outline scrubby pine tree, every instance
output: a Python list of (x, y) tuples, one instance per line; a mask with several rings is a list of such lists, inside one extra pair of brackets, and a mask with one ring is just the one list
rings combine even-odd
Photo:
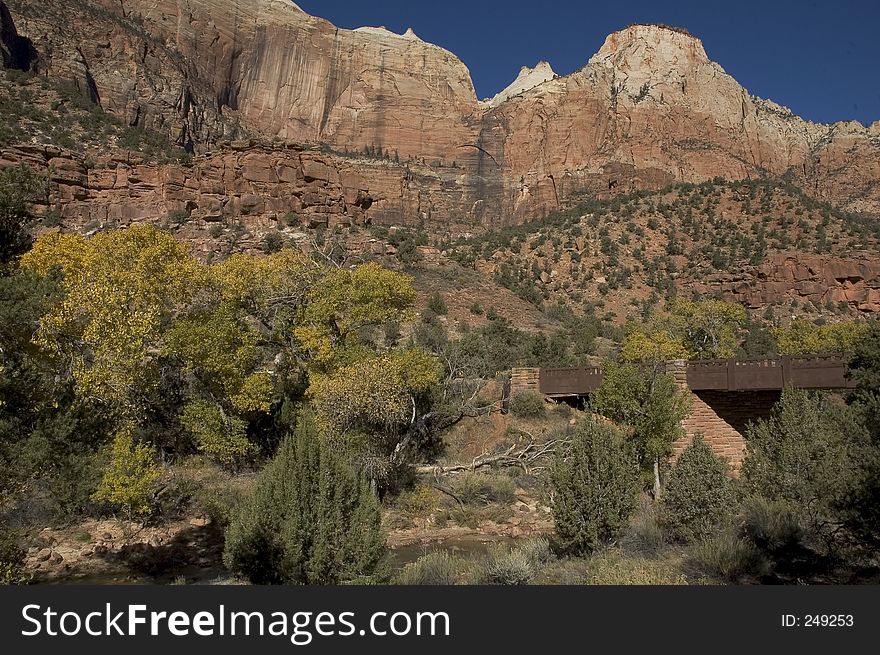
[(448, 307), (445, 300), (440, 292), (434, 292), (429, 296), (427, 306), (432, 313), (436, 315), (444, 315), (448, 314)]
[(29, 249), (31, 242), (30, 227), (34, 220), (30, 205), (46, 193), (46, 180), (33, 172), (25, 165), (17, 167), (10, 167), (0, 171), (0, 271)]
[(306, 414), (300, 418), (294, 434), (284, 439), (275, 458), (258, 477), (255, 489), (227, 530), (224, 562), (231, 571), (257, 584), (336, 584), (374, 573), (384, 551), (384, 536), (381, 529), (378, 502), (364, 481), (355, 474), (346, 460), (324, 444), (317, 432), (312, 415)]
[(551, 478), (555, 493), (552, 505), (556, 531), (553, 545), (557, 552), (574, 555), (587, 554), (618, 536), (636, 507), (639, 484), (639, 463), (631, 443), (614, 426), (593, 422), (580, 426), (569, 447), (558, 452), (551, 471)]
[(852, 444), (852, 453), (859, 465), (857, 489), (851, 496), (852, 504), (850, 515), (847, 520), (848, 525), (857, 540), (875, 551), (880, 548), (880, 321), (873, 320), (864, 336), (856, 345), (849, 367), (850, 374), (858, 386), (851, 398), (853, 410), (861, 414), (863, 422), (867, 429), (864, 438)]
[(661, 521), (675, 539), (690, 542), (708, 537), (734, 513), (735, 507), (734, 483), (730, 476), (726, 463), (716, 456), (701, 435), (696, 435), (691, 446), (684, 451), (669, 476), (661, 502)]
[(786, 505), (812, 533), (831, 545), (847, 536), (847, 526), (854, 520), (853, 501), (863, 486), (863, 461), (868, 452), (859, 452), (868, 446), (869, 438), (861, 414), (852, 407), (845, 406), (828, 394), (787, 388), (768, 419), (761, 419), (750, 425), (747, 436), (747, 453), (743, 468), (743, 480), (750, 493)]

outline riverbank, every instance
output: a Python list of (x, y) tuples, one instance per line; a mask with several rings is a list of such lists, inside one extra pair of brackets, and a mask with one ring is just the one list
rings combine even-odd
[[(202, 515), (156, 525), (147, 525), (111, 519), (90, 519), (64, 527), (45, 528), (28, 534), (25, 566), (34, 583), (67, 584), (154, 584), (228, 582), (230, 578), (222, 562), (223, 528)], [(447, 549), (466, 555), (483, 553), (492, 544), (514, 542), (519, 539), (552, 532), (553, 523), (547, 508), (531, 495), (520, 493), (504, 512), (491, 505), (461, 514), (471, 525), (458, 525), (453, 518), (438, 522), (436, 515), (446, 510), (441, 504), (432, 515), (403, 522), (399, 507), (385, 508), (384, 519), (387, 528), (387, 540), (392, 567), (400, 567), (432, 550)]]

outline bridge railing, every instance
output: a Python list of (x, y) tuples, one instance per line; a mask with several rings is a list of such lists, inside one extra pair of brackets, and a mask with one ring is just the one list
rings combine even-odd
[(790, 387), (813, 389), (834, 389), (851, 388), (855, 384), (846, 377), (847, 363), (845, 357), (839, 354), (804, 356), (787, 356), (779, 358), (760, 358), (717, 360), (701, 360), (687, 362), (687, 385), (692, 390), (763, 390)]
[[(755, 358), (688, 361), (684, 363), (687, 385), (692, 391), (711, 390), (737, 391), (742, 390), (775, 390), (791, 387), (810, 389), (843, 389), (855, 387), (854, 382), (846, 377), (847, 358), (839, 353), (807, 356), (787, 356), (776, 358)], [(577, 368), (545, 368), (539, 370), (538, 391), (547, 396), (581, 396), (596, 392), (602, 381), (602, 370), (598, 367), (581, 367)]]
[(597, 367), (583, 367), (579, 368), (543, 368), (540, 372), (540, 378), (539, 389), (542, 394), (549, 396), (562, 396), (583, 395), (594, 392), (599, 388), (602, 380), (602, 370)]

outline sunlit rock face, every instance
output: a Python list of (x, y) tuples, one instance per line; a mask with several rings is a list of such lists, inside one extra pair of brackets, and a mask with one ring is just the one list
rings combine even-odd
[(487, 225), (516, 223), (554, 210), (586, 195), (609, 195), (681, 181), (785, 175), (812, 195), (860, 211), (880, 212), (880, 123), (867, 128), (857, 123), (814, 124), (769, 101), (755, 98), (708, 58), (701, 42), (683, 31), (655, 25), (635, 25), (610, 35), (584, 68), (558, 78), (547, 63), (524, 69), (513, 84), (490, 101), (477, 101), (468, 68), (450, 52), (425, 42), (410, 30), (401, 35), (377, 26), (346, 30), (309, 15), (288, 0), (88, 0), (85, 8), (56, 0), (6, 0), (19, 32), (32, 39), (44, 73), (73, 80), (84, 94), (129, 123), (159, 131), (199, 154), (245, 137), (321, 146), (340, 154), (369, 151), (371, 160), (351, 161), (374, 175), (379, 160), (402, 171), (378, 176), (383, 194), (411, 198), (394, 213), (401, 221), (443, 223), (475, 221)]
[(658, 187), (676, 181), (698, 182), (718, 176), (733, 179), (786, 174), (813, 195), (862, 210), (880, 210), (880, 191), (874, 182), (880, 174), (880, 130), (876, 124), (868, 129), (854, 122), (822, 126), (800, 119), (781, 106), (752, 96), (718, 65), (708, 59), (701, 41), (681, 31), (657, 26), (636, 25), (611, 35), (584, 68), (568, 76), (545, 82), (487, 112), (499, 131), (503, 150), (493, 154), (502, 159), (512, 174), (505, 175), (506, 197), (513, 199), (514, 213), (522, 217), (587, 190), (596, 193)]

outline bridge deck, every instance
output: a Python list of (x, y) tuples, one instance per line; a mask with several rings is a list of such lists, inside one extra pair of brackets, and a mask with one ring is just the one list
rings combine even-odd
[[(854, 387), (854, 383), (846, 377), (846, 357), (838, 354), (811, 356), (790, 356), (773, 359), (762, 358), (746, 359), (702, 360), (686, 362), (686, 377), (688, 386), (692, 391), (711, 390), (739, 391), (752, 390), (775, 390), (789, 387), (808, 389), (845, 389)], [(540, 393), (550, 396), (578, 396), (587, 395), (597, 390), (602, 381), (602, 370), (597, 367), (582, 368), (540, 368)]]

